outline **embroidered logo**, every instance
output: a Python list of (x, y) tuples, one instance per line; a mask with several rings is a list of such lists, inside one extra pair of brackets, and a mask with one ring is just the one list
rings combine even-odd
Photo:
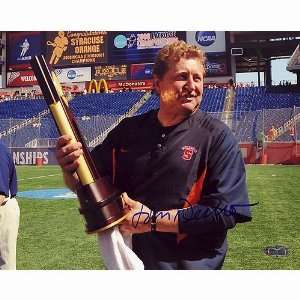
[(182, 159), (187, 160), (191, 160), (192, 157), (194, 153), (197, 153), (197, 149), (195, 147), (191, 146), (185, 146), (183, 147), (182, 148), (183, 152), (182, 157)]

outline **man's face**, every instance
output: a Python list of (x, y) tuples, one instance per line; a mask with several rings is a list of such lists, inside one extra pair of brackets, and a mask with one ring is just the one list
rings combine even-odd
[(160, 108), (168, 111), (185, 115), (189, 115), (199, 108), (203, 92), (203, 79), (204, 69), (198, 58), (181, 58), (177, 63), (173, 63), (165, 74), (162, 79), (154, 78), (155, 86), (156, 90), (160, 96)]

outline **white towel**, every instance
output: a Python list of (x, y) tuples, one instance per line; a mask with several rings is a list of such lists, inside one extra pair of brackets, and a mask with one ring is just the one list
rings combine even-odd
[(98, 243), (99, 247), (104, 263), (108, 270), (143, 270), (144, 268), (143, 263), (132, 250), (132, 234), (124, 234), (123, 236), (119, 230), (118, 226), (116, 226), (98, 234)]

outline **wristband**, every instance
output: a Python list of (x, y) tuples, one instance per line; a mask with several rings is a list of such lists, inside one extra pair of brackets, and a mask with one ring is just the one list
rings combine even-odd
[(157, 213), (154, 209), (152, 212), (151, 220), (151, 224), (150, 222), (151, 227), (149, 228), (151, 228), (151, 232), (156, 232), (156, 224), (157, 226), (156, 221), (157, 218), (156, 213)]

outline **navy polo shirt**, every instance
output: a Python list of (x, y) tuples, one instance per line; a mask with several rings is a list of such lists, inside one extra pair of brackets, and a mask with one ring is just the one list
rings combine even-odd
[(4, 145), (0, 143), (0, 194), (9, 197), (10, 194), (12, 198), (13, 197), (16, 196), (17, 192), (17, 178), (15, 166), (13, 162), (13, 160), (9, 151)]
[(160, 211), (179, 209), (178, 217), (180, 234), (158, 232), (138, 234), (133, 234), (133, 250), (143, 261), (146, 269), (221, 269), (226, 253), (227, 247), (226, 235), (228, 229), (234, 227), (237, 222), (245, 222), (251, 220), (247, 190), (244, 164), (238, 143), (227, 126), (223, 123), (202, 112), (198, 111), (177, 125), (169, 127), (162, 127), (157, 118), (157, 110), (138, 116), (125, 119), (114, 129), (110, 132), (104, 142), (92, 151), (92, 156), (101, 175), (110, 177), (112, 182), (122, 191), (126, 191), (130, 197), (141, 202), (153, 210)]

